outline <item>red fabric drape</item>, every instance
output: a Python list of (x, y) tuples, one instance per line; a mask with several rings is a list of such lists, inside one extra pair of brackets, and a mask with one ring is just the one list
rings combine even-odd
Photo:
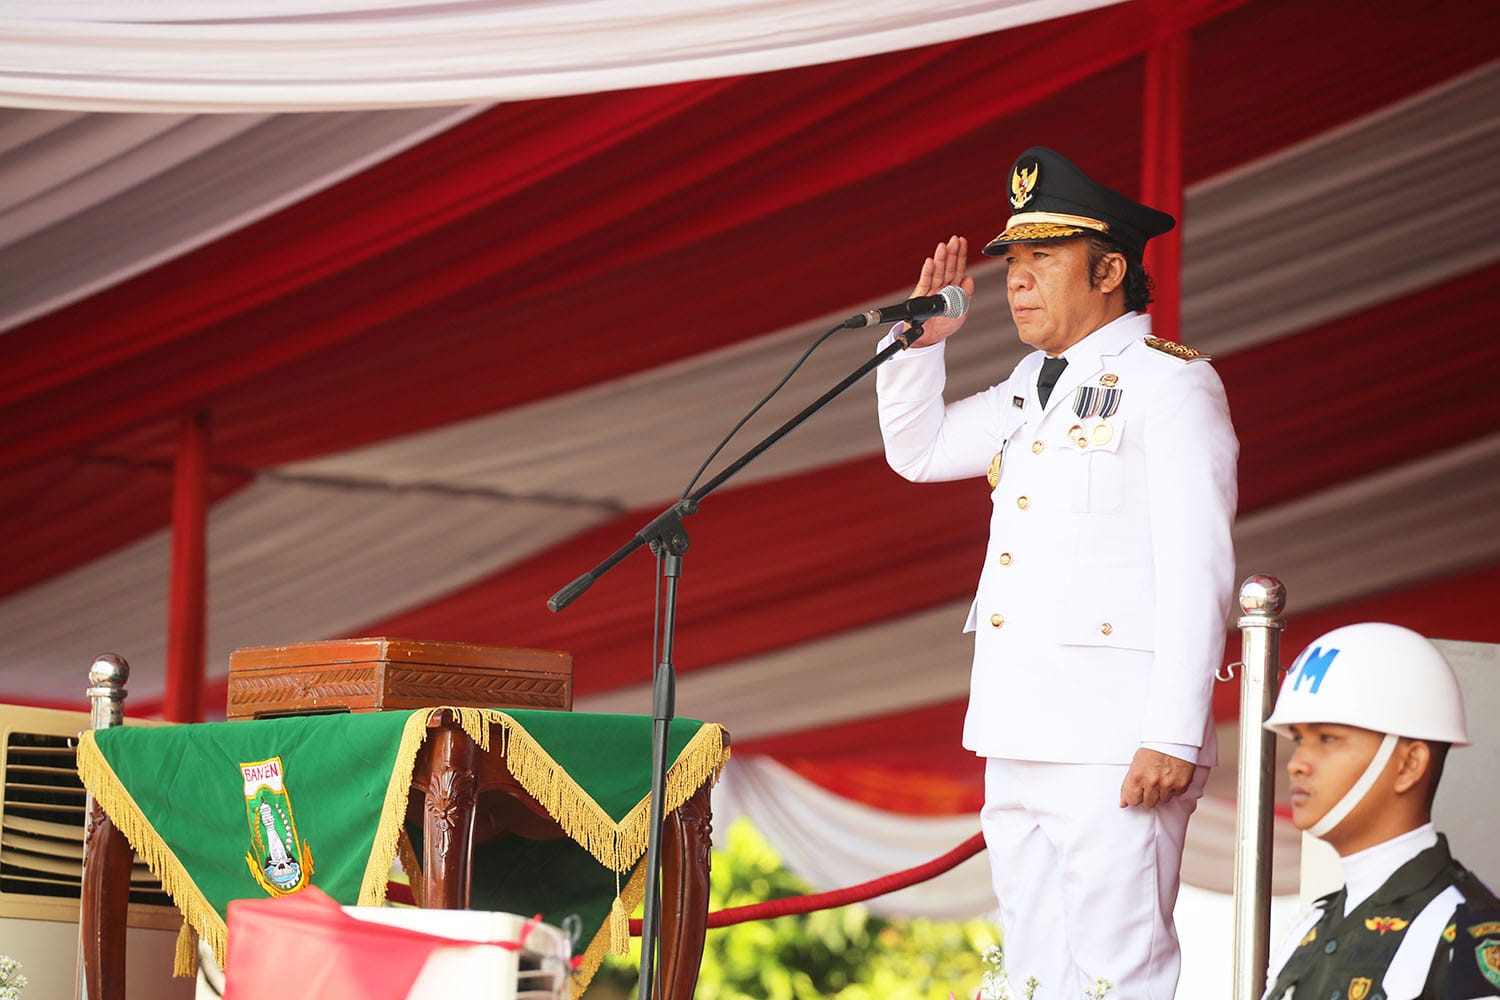
[[(0, 524), (6, 525), (5, 558), (0, 560), (0, 598), (105, 555), (169, 524), (172, 488), (171, 463), (127, 463), (104, 457), (78, 456), (45, 461), (0, 476)], [(208, 484), (209, 505), (232, 494), (250, 480), (247, 473), (211, 469)]]
[[(235, 475), (564, 392), (888, 294), (911, 280), (913, 258), (947, 231), (986, 238), (1003, 217), (1002, 171), (1018, 149), (1036, 140), (1066, 149), (1110, 185), (1139, 191), (1140, 50), (1214, 14), (1191, 34), (1192, 100), (1187, 110), (1184, 182), (1194, 182), (1367, 112), (1486, 60), (1500, 13), (1362, 5), (1179, 4), (1148, 26), (1139, 3), (916, 52), (751, 77), (500, 107), (265, 221), (81, 303), (0, 337), (0, 471), (0, 509), (27, 558), (0, 568), (1, 594), (103, 554), (167, 521), (145, 501), (162, 490), (158, 464), (172, 461), (177, 412), (213, 397), (217, 496), (233, 488)], [(70, 520), (54, 516), (57, 505), (83, 507), (73, 496), (31, 503), (37, 485), (67, 474), (70, 491), (110, 483)], [(79, 468), (85, 442), (93, 455), (144, 465), (136, 477)], [(686, 306), (668, 315), (648, 300), (665, 290)], [(1340, 60), (1323, 57), (1329, 39), (1338, 39)]]
[[(882, 58), (778, 73), (500, 107), (279, 216), (4, 338), (0, 360), (15, 381), (0, 391), (0, 405), (24, 401), (31, 419), (25, 437), (0, 420), (0, 444), (15, 462), (75, 444), (287, 366), (309, 362), (320, 348), (376, 335), (389, 344), (424, 329), (462, 340), (556, 323), (563, 308), (585, 330), (596, 320), (621, 325), (627, 296), (652, 286), (636, 281), (614, 285), (615, 301), (575, 291), (639, 261), (660, 274), (660, 256), (709, 239), (729, 239), (738, 229), (869, 177), (911, 164), (927, 151), (1138, 52), (1165, 29), (1127, 9), (1107, 8), (1095, 14)], [(929, 111), (967, 80), (991, 71), (1000, 58), (1027, 83)], [(1174, 4), (1158, 15), (1165, 26), (1182, 25), (1236, 5), (1226, 0)], [(783, 294), (784, 322), (808, 316), (812, 300)], [(721, 343), (762, 331), (763, 313), (721, 333)], [(657, 337), (659, 361), (692, 350), (689, 340)], [(903, 136), (900, 142), (871, 142), (877, 128)], [(92, 405), (79, 412), (76, 389), (91, 388)], [(1061, 41), (1071, 54), (1060, 66), (1049, 53)], [(633, 321), (657, 326), (654, 314)], [(590, 298), (605, 306), (590, 316)]]
[[(1123, 62), (1160, 38), (1226, 8), (1208, 1), (1164, 6), (1145, 24), (1134, 4), (917, 52), (759, 76), (501, 107), (241, 233), (0, 339), (0, 461), (12, 465), (94, 441), (213, 394), (225, 462), (254, 465), (285, 461), (484, 411), (622, 372), (607, 345), (631, 342), (630, 366), (642, 367), (879, 295), (910, 281), (911, 257), (938, 235), (1001, 220), (1000, 174), (1016, 148), (1038, 140), (1071, 151), (1106, 182), (1138, 191), (1140, 61)], [(1337, 4), (1308, 9), (1250, 3), (1196, 30), (1192, 59), (1216, 67), (1194, 91), (1187, 183), (1294, 141), (1488, 58), (1482, 13), (1433, 10), (1420, 19)], [(664, 273), (695, 302), (694, 320), (664, 318), (638, 298), (661, 287)], [(158, 429), (136, 444), (164, 457), (168, 440)], [(1321, 55), (1334, 37), (1344, 49), (1336, 64)], [(855, 235), (863, 266), (849, 267)]]
[(1189, 37), (1180, 33), (1152, 47), (1146, 55), (1142, 151), (1142, 201), (1178, 219), (1176, 228), (1148, 243), (1145, 264), (1155, 283), (1155, 304), (1152, 310), (1154, 335), (1177, 342), (1181, 341), (1181, 246), (1184, 224), (1182, 167), (1189, 44)]

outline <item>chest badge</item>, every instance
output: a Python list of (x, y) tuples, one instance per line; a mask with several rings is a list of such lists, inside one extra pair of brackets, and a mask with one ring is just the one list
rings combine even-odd
[(1481, 973), (1488, 982), (1496, 987), (1500, 987), (1500, 943), (1491, 939), (1487, 939), (1476, 946), (1476, 959)]
[(1356, 977), (1351, 979), (1347, 993), (1349, 1000), (1364, 1000), (1368, 997), (1373, 983), (1369, 977)]
[(1073, 412), (1082, 421), (1094, 417), (1101, 418), (1092, 428), (1087, 437), (1083, 435), (1081, 424), (1070, 429), (1069, 436), (1080, 449), (1086, 449), (1090, 441), (1096, 446), (1103, 447), (1113, 439), (1114, 431), (1109, 419), (1119, 410), (1124, 391), (1112, 385), (1111, 380), (1117, 383), (1118, 377), (1111, 373), (1107, 373), (1100, 378), (1101, 386), (1081, 386), (1076, 390), (1073, 401)]
[(992, 488), (997, 488), (999, 480), (1003, 457), (1003, 450), (994, 455), (990, 462), (988, 469), (986, 478)]
[(1396, 917), (1374, 917), (1365, 920), (1364, 924), (1367, 930), (1378, 932), (1383, 937), (1388, 931), (1397, 932), (1404, 930), (1408, 926), (1409, 921)]
[(1100, 385), (1109, 388), (1115, 387), (1118, 383), (1119, 379), (1117, 375), (1113, 373), (1106, 373), (1100, 377)]
[(1111, 417), (1118, 411), (1123, 395), (1123, 390), (1114, 387), (1080, 386), (1075, 392), (1073, 403), (1073, 413), (1082, 420), (1097, 416), (1107, 419)]

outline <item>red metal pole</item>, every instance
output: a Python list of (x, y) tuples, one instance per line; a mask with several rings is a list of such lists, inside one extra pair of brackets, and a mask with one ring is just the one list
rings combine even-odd
[(1150, 48), (1146, 53), (1142, 156), (1142, 201), (1176, 217), (1180, 224), (1169, 233), (1151, 240), (1145, 254), (1145, 264), (1155, 283), (1155, 300), (1151, 310), (1154, 335), (1172, 341), (1181, 341), (1181, 239), (1183, 228), (1183, 200), (1182, 157), (1188, 50), (1188, 35), (1181, 31)]
[(179, 436), (174, 479), (168, 621), (168, 638), (164, 715), (167, 720), (177, 722), (202, 722), (206, 639), (206, 529), (208, 486), (209, 415), (205, 410), (183, 417)]

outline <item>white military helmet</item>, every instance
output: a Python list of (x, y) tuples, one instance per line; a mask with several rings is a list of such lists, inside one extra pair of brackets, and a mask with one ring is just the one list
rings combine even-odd
[(1282, 685), (1274, 710), (1264, 726), (1289, 738), (1291, 723), (1329, 723), (1353, 726), (1392, 735), (1458, 745), (1469, 744), (1461, 691), (1454, 673), (1441, 652), (1427, 638), (1409, 629), (1388, 623), (1363, 623), (1338, 628), (1313, 641), (1295, 660)]

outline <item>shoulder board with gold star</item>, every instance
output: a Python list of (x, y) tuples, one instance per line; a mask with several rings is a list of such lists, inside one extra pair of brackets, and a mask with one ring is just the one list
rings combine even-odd
[(1146, 346), (1184, 361), (1205, 360), (1210, 360), (1211, 356), (1188, 346), (1156, 337), (1147, 337), (1143, 339)]

